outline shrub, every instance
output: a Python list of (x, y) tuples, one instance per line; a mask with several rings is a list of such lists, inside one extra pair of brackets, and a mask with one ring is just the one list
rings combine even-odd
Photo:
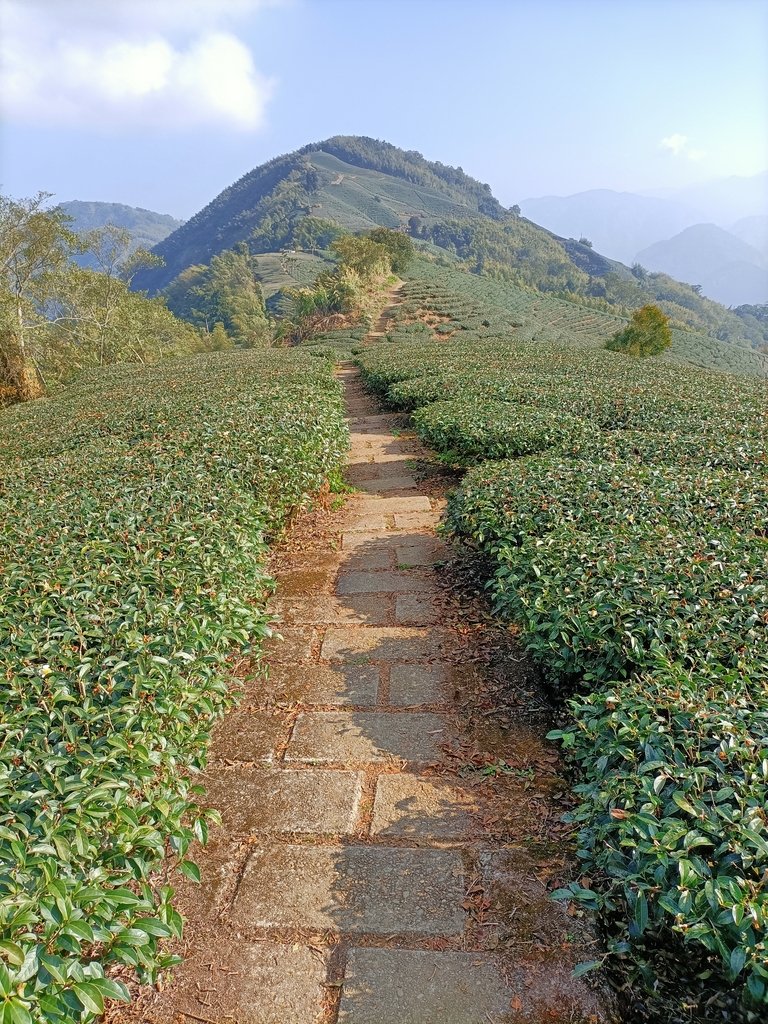
[(656, 305), (648, 304), (633, 313), (630, 323), (624, 330), (617, 332), (611, 340), (605, 344), (608, 350), (635, 356), (645, 357), (659, 354), (672, 345), (672, 337), (668, 318)]
[(539, 410), (519, 404), (472, 398), (461, 398), (427, 404), (413, 414), (413, 423), (417, 432), (425, 442), (457, 463), (469, 464), (481, 459), (501, 459), (521, 456), (551, 448), (569, 439), (597, 432), (595, 428), (567, 414), (560, 415), (548, 410)]
[[(614, 953), (629, 973), (653, 990), (651, 1019), (690, 1019), (693, 1002), (732, 1010), (730, 1019), (757, 1021), (768, 1004), (767, 899), (762, 892), (768, 866), (768, 713), (766, 624), (768, 620), (768, 449), (764, 382), (653, 359), (633, 361), (568, 343), (569, 336), (595, 337), (612, 319), (579, 320), (570, 304), (515, 292), (514, 325), (493, 305), (491, 283), (480, 279), (452, 292), (432, 278), (407, 286), (406, 324), (433, 311), (468, 329), (437, 343), (393, 327), (397, 344), (368, 349), (359, 355), (366, 383), (390, 404), (409, 410), (422, 437), (442, 453), (474, 465), (448, 503), (446, 529), (483, 553), (498, 616), (522, 627), (522, 639), (567, 710), (563, 727), (554, 732), (579, 771), (574, 815), (589, 889), (576, 882), (558, 895), (604, 911)], [(676, 333), (674, 356), (702, 359), (703, 339)], [(483, 320), (465, 299), (471, 287), (484, 295)], [(540, 451), (497, 462), (500, 453), (519, 456), (530, 438)], [(706, 361), (726, 368), (713, 348)], [(674, 983), (667, 978), (671, 961), (678, 965)], [(680, 1014), (663, 999), (679, 997)], [(654, 966), (664, 973), (657, 987)]]
[(206, 839), (209, 818), (196, 807), (194, 778), (203, 766), (212, 723), (230, 703), (228, 655), (234, 648), (257, 656), (271, 625), (263, 607), (273, 584), (264, 570), (267, 545), (294, 509), (338, 466), (347, 444), (340, 391), (326, 362), (303, 354), (274, 352), (208, 356), (150, 368), (94, 373), (51, 401), (18, 406), (1, 414), (0, 455), (4, 488), (0, 492), (0, 631), (0, 670), (6, 682), (0, 702), (0, 985), (8, 1021), (86, 1021), (101, 1013), (105, 997), (125, 996), (123, 986), (103, 976), (107, 967), (126, 964), (146, 980), (173, 961), (159, 948), (162, 938), (179, 935), (182, 920), (172, 904), (173, 891), (156, 872), (168, 852), (191, 878), (198, 872), (186, 855), (192, 839)]

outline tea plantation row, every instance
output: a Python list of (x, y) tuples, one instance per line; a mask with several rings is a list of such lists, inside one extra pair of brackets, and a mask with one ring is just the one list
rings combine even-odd
[(472, 467), (448, 505), (447, 528), (484, 554), (494, 569), (489, 583), (500, 615), (522, 626), (524, 642), (570, 710), (569, 724), (555, 734), (579, 768), (580, 856), (596, 887), (561, 892), (624, 922), (612, 949), (626, 959), (629, 939), (660, 945), (676, 934), (703, 958), (697, 981), (689, 975), (687, 996), (718, 972), (751, 1006), (768, 1006), (768, 685), (768, 540), (768, 433), (765, 428), (766, 390), (763, 381), (560, 345), (456, 336), (438, 342), (421, 333), (421, 343), (382, 344), (359, 354), (366, 384), (391, 406), (410, 411), (419, 435), (451, 463)]
[[(455, 268), (435, 265), (417, 258), (408, 270), (408, 280), (403, 292), (404, 301), (398, 308), (391, 336), (393, 340), (405, 339), (414, 332), (424, 337), (453, 337), (466, 343), (491, 339), (544, 342), (578, 348), (601, 348), (612, 335), (628, 322), (614, 313), (462, 271)], [(768, 356), (747, 346), (724, 342), (706, 335), (674, 329), (672, 349), (662, 358), (666, 361), (768, 378)], [(430, 329), (423, 321), (430, 313), (441, 322)]]
[(104, 968), (125, 963), (149, 979), (170, 960), (158, 944), (182, 926), (168, 885), (149, 881), (167, 853), (192, 877), (198, 870), (185, 856), (192, 838), (205, 839), (209, 819), (194, 806), (195, 775), (203, 765), (212, 724), (231, 702), (227, 656), (234, 649), (257, 655), (271, 628), (263, 607), (273, 585), (264, 568), (267, 545), (295, 509), (338, 467), (348, 444), (342, 399), (328, 362), (296, 351), (208, 356), (149, 368), (121, 368), (91, 376), (55, 398), (9, 409), (0, 419), (0, 635), (0, 671), (5, 679), (0, 730), (0, 997), (6, 1022), (86, 1020), (102, 1012), (105, 997), (125, 996), (122, 985), (105, 977)]

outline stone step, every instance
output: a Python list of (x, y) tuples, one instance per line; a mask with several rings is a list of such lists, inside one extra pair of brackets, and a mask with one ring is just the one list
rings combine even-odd
[(327, 966), (315, 947), (266, 941), (251, 943), (217, 934), (215, 938), (215, 956), (210, 944), (210, 934), (198, 937), (198, 944), (185, 944), (185, 960), (173, 971), (173, 984), (154, 996), (151, 1011), (147, 1016), (135, 1016), (136, 1020), (150, 1020), (157, 1024), (176, 1024), (180, 1021), (249, 1024), (309, 1024), (320, 1019), (324, 1000)]
[[(497, 961), (485, 953), (369, 948), (352, 948), (346, 970), (338, 1020), (340, 1024), (493, 1024), (512, 1019), (509, 1012), (512, 993), (507, 986)], [(565, 1017), (551, 1019), (566, 1021)]]
[(350, 512), (358, 512), (362, 514), (399, 515), (410, 513), (429, 512), (432, 504), (427, 496), (365, 497), (361, 496), (350, 501), (348, 508)]
[(329, 627), (326, 631), (321, 650), (321, 659), (362, 664), (378, 661), (416, 662), (439, 658), (442, 652), (447, 649), (450, 635), (447, 630), (438, 628), (398, 627)]
[(380, 671), (378, 666), (341, 665), (334, 667), (316, 665), (298, 664), (270, 666), (268, 679), (255, 681), (253, 687), (256, 691), (256, 697), (266, 702), (364, 706), (377, 704)]
[(392, 623), (394, 616), (394, 598), (390, 595), (357, 592), (343, 597), (323, 594), (305, 597), (293, 597), (273, 600), (270, 605), (270, 610), (286, 623), (303, 623), (308, 625), (331, 624), (356, 624), (387, 625)]
[(440, 754), (440, 743), (446, 738), (445, 722), (439, 715), (427, 712), (346, 711), (330, 712), (301, 712), (297, 718), (285, 756), (286, 762), (323, 763), (385, 763), (393, 759), (424, 764), (436, 761)]
[(405, 491), (414, 490), (419, 486), (414, 477), (407, 475), (401, 476), (387, 476), (377, 479), (360, 480), (353, 485), (362, 493), (376, 494), (389, 491)]
[(254, 849), (249, 858), (231, 910), (232, 924), (239, 928), (295, 928), (356, 934), (363, 933), (385, 936), (398, 933), (449, 937), (462, 935), (465, 918), (461, 905), (464, 898), (464, 874), (461, 856), (453, 850), (382, 848), (361, 846), (325, 847), (287, 844)]
[(279, 832), (338, 835), (351, 833), (355, 825), (362, 788), (362, 774), (354, 771), (294, 771), (278, 768), (235, 767), (208, 771), (205, 776), (206, 804), (221, 811), (224, 828), (230, 831), (251, 833), (264, 832)]
[(396, 529), (405, 530), (432, 530), (440, 521), (443, 515), (438, 511), (418, 511), (399, 513), (394, 513), (394, 525)]
[(377, 481), (392, 478), (401, 478), (405, 476), (407, 467), (403, 464), (408, 460), (399, 458), (392, 461), (383, 462), (371, 461), (363, 461), (348, 463), (345, 472), (346, 479), (352, 484), (359, 487), (362, 481)]
[(457, 840), (466, 837), (471, 821), (471, 811), (475, 805), (468, 790), (433, 777), (421, 777), (407, 773), (381, 774), (377, 782), (371, 828), (372, 836), (402, 839)]
[(397, 594), (395, 604), (395, 623), (399, 625), (423, 626), (437, 624), (440, 620), (440, 611), (432, 597), (429, 595), (413, 593)]
[(389, 696), (390, 703), (396, 706), (416, 706), (426, 704), (439, 704), (449, 699), (455, 687), (462, 682), (471, 670), (458, 668), (451, 665), (431, 664), (424, 665), (416, 664), (391, 665), (390, 671)]
[(434, 580), (414, 572), (393, 570), (377, 570), (375, 571), (344, 571), (339, 575), (335, 592), (340, 595), (374, 594), (385, 593), (434, 593), (435, 587)]

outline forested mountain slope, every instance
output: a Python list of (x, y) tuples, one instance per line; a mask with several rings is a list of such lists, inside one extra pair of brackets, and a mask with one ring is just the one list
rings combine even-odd
[(641, 267), (628, 268), (595, 252), (588, 240), (563, 239), (521, 216), (518, 208), (504, 209), (487, 186), (471, 178), (462, 170), (426, 160), (421, 154), (365, 137), (338, 136), (275, 159), (251, 171), (154, 248), (166, 265), (139, 273), (134, 286), (156, 294), (188, 267), (208, 263), (213, 256), (244, 241), (252, 254), (278, 254), (293, 250), (315, 252), (324, 250), (338, 230), (363, 231), (378, 226), (403, 229), (435, 252), (450, 255), (471, 271), (621, 316), (649, 302), (657, 303), (678, 327), (736, 346), (760, 348), (768, 341), (762, 328), (698, 294), (698, 290), (662, 274), (648, 273)]
[[(70, 226), (76, 233), (80, 234), (110, 225), (128, 230), (133, 248), (151, 249), (182, 225), (183, 222), (169, 215), (118, 203), (73, 200), (59, 204), (59, 208), (64, 211), (71, 220)], [(76, 260), (82, 266), (94, 266), (94, 261), (88, 254), (84, 254)]]

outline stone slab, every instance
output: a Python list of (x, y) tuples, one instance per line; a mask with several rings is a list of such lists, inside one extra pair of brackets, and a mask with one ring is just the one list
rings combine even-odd
[(342, 572), (357, 571), (367, 571), (394, 568), (394, 548), (384, 540), (380, 542), (354, 547), (342, 553)]
[(405, 450), (407, 446), (403, 446), (403, 450), (391, 451), (374, 456), (374, 462), (377, 463), (399, 462), (417, 459), (417, 454), (412, 451)]
[(367, 442), (374, 445), (387, 446), (393, 442), (394, 438), (391, 431), (381, 429), (381, 427), (373, 427), (369, 429), (356, 429), (351, 433), (352, 441), (352, 450), (361, 444)]
[(406, 460), (406, 456), (402, 458), (398, 457), (393, 461), (364, 461), (356, 463), (348, 464), (345, 475), (350, 482), (357, 483), (361, 481), (379, 481), (393, 478), (397, 479), (404, 477), (407, 473), (407, 468), (404, 464)]
[(267, 679), (256, 684), (259, 688), (259, 695), (265, 699), (283, 703), (324, 704), (368, 706), (376, 703), (380, 672), (378, 666), (338, 666), (334, 667), (314, 665), (286, 665), (272, 667)]
[(431, 505), (428, 497), (422, 496), (368, 497), (362, 497), (357, 500), (354, 505), (350, 504), (350, 511), (354, 512), (358, 510), (362, 513), (369, 514), (391, 515), (431, 511)]
[(432, 600), (427, 596), (416, 594), (403, 594), (396, 597), (395, 612), (395, 620), (396, 624), (421, 626), (433, 624), (439, 621), (440, 616)]
[(250, 944), (239, 939), (236, 943), (217, 934), (215, 954), (211, 951), (208, 932), (197, 948), (185, 949), (185, 962), (173, 971), (173, 979), (151, 1006), (150, 1018), (160, 1024), (170, 1024), (181, 1019), (238, 1024), (312, 1024), (320, 1018), (325, 991), (323, 987), (327, 974), (327, 966), (315, 950), (294, 943), (286, 945), (265, 941)]
[(380, 531), (383, 532), (387, 530), (388, 526), (386, 517), (382, 514), (375, 514), (363, 512), (356, 512), (353, 508), (347, 522), (345, 522), (345, 536), (349, 533), (361, 532), (368, 534)]
[(271, 662), (276, 663), (290, 663), (307, 660), (311, 657), (315, 633), (311, 627), (303, 626), (285, 626), (278, 629), (279, 635), (266, 642), (263, 648), (263, 656)]
[(433, 777), (421, 777), (406, 773), (380, 775), (377, 784), (371, 829), (372, 834), (384, 837), (447, 840), (460, 839), (466, 835), (470, 824), (470, 813), (474, 803), (467, 790)]
[(441, 514), (437, 511), (413, 511), (415, 512), (404, 511), (403, 513), (394, 513), (394, 524), (396, 529), (409, 530), (418, 529), (422, 530), (432, 529), (440, 522)]
[(327, 589), (332, 589), (335, 578), (339, 568), (340, 558), (337, 553), (326, 557), (320, 562), (315, 559), (302, 566), (280, 571), (277, 578), (277, 596), (297, 596)]
[(322, 660), (349, 662), (360, 664), (377, 661), (416, 662), (439, 657), (450, 641), (450, 635), (446, 629), (415, 627), (329, 627), (326, 631), (321, 650)]
[(389, 703), (399, 706), (410, 706), (440, 703), (445, 701), (449, 691), (451, 675), (450, 667), (439, 665), (393, 665), (390, 671)]
[(365, 428), (377, 428), (388, 427), (394, 424), (402, 414), (394, 413), (374, 413), (351, 418), (350, 426), (355, 430)]
[(432, 713), (392, 713), (372, 711), (350, 712), (303, 712), (297, 718), (286, 754), (286, 761), (298, 762), (343, 763), (351, 762), (380, 763), (395, 759), (423, 763), (435, 761), (440, 755), (440, 743), (444, 736), (445, 725), (441, 717)]
[(341, 595), (347, 595), (371, 593), (413, 593), (434, 591), (434, 581), (418, 574), (395, 570), (391, 571), (382, 570), (369, 572), (361, 571), (342, 571), (339, 576), (336, 587), (336, 592)]
[(349, 834), (354, 828), (360, 799), (362, 774), (349, 771), (293, 771), (280, 768), (234, 768), (206, 772), (206, 805), (214, 807), (221, 812), (224, 827), (230, 831), (253, 833), (260, 832), (278, 832), (320, 834)]
[(352, 436), (348, 457), (351, 461), (358, 455), (370, 455), (375, 453), (386, 454), (402, 450), (403, 445), (390, 434), (375, 434), (361, 432)]
[(498, 963), (487, 954), (446, 951), (442, 952), (369, 948), (352, 948), (348, 961), (338, 1020), (340, 1024), (487, 1024), (509, 1020), (511, 994), (504, 980)]
[(228, 761), (243, 762), (272, 760), (275, 750), (287, 738), (288, 728), (284, 716), (273, 714), (267, 712), (238, 709), (225, 716), (217, 725), (214, 731), (211, 749), (212, 758)]
[(388, 491), (407, 491), (416, 489), (418, 485), (415, 479), (411, 476), (404, 476), (388, 477), (380, 479), (359, 481), (356, 486), (361, 492), (373, 494), (377, 494)]
[(256, 928), (269, 927), (298, 928), (384, 935), (403, 933), (448, 936), (461, 935), (463, 927), (464, 874), (460, 855), (454, 850), (399, 849), (358, 846), (329, 847), (282, 845), (254, 850), (249, 859), (230, 914), (236, 927)]
[(405, 539), (395, 547), (396, 564), (409, 567), (418, 566), (429, 566), (446, 559), (449, 553), (448, 546), (434, 537), (416, 537)]
[(394, 544), (396, 535), (390, 535), (384, 527), (381, 531), (372, 531), (370, 532), (358, 531), (350, 533), (344, 532), (342, 536), (342, 550), (354, 550), (363, 546), (376, 546), (377, 550), (386, 545)]
[(366, 623), (374, 625), (386, 625), (391, 623), (394, 611), (393, 598), (369, 593), (347, 594), (343, 597), (321, 594), (304, 598), (276, 599), (271, 604), (271, 609), (279, 618), (288, 623), (300, 623), (308, 625)]

